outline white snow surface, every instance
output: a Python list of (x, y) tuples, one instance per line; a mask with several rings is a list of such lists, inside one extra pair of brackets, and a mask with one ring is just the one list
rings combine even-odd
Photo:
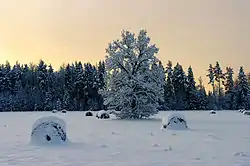
[[(69, 140), (66, 140), (68, 139), (62, 140), (62, 136), (66, 138), (67, 138), (65, 134), (66, 134), (66, 122), (62, 119), (55, 116), (47, 116), (45, 117), (44, 117), (37, 119), (33, 125), (31, 135), (30, 143), (37, 145), (38, 145), (59, 144), (64, 143)], [(50, 140), (48, 141), (45, 136), (49, 136)]]
[(1, 113), (0, 120), (0, 132), (1, 136), (0, 147), (0, 165), (5, 166), (9, 165), (28, 166), (109, 166), (176, 166), (250, 166), (250, 117), (242, 114), (236, 111), (222, 111), (216, 116), (210, 116), (206, 111), (202, 112), (194, 111), (184, 111), (180, 113), (186, 117), (190, 130), (180, 131), (168, 130), (163, 132), (159, 128), (162, 117), (166, 117), (173, 112), (160, 112), (154, 119), (137, 121), (133, 120), (109, 120), (101, 121), (96, 119), (96, 117), (86, 117), (83, 112), (69, 112), (65, 115), (55, 114), (67, 123), (67, 133), (71, 143), (60, 146), (36, 146), (29, 144), (31, 128), (35, 120), (42, 117), (51, 115), (51, 112), (23, 112), (17, 113), (11, 112), (5, 113)]

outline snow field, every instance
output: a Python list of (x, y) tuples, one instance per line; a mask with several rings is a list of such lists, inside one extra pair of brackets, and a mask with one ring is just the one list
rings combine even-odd
[[(221, 111), (215, 116), (210, 116), (208, 112), (191, 112), (185, 111), (180, 113), (185, 116), (190, 130), (180, 131), (169, 130), (165, 131), (160, 130), (161, 122), (161, 117), (167, 117), (173, 112), (160, 112), (154, 119), (137, 121), (133, 120), (97, 120), (95, 116), (91, 117), (86, 117), (83, 112), (67, 112), (67, 114), (54, 114), (46, 112), (1, 113), (0, 120), (0, 126), (1, 138), (0, 147), (1, 151), (0, 158), (0, 166), (12, 165), (25, 166), (48, 166), (52, 165), (65, 166), (80, 166), (84, 165), (95, 166), (108, 166), (112, 165), (119, 166), (128, 166), (132, 165), (141, 166), (181, 166), (225, 166), (250, 166), (250, 118), (235, 111)], [(62, 146), (55, 147), (41, 146), (34, 146), (29, 144), (31, 130), (35, 120), (41, 117), (55, 115), (64, 120), (67, 124), (67, 134), (69, 139), (72, 143)]]

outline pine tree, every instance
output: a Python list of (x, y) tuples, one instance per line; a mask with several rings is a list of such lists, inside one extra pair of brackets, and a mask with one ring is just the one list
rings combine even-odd
[(194, 79), (193, 71), (191, 65), (188, 69), (187, 84), (187, 109), (190, 110), (197, 110), (198, 108), (198, 104), (200, 103), (197, 103), (198, 99), (196, 85), (195, 85), (196, 83)]
[(226, 73), (224, 74), (225, 76), (225, 82), (223, 82), (223, 83), (225, 87), (225, 109), (230, 109), (228, 110), (236, 109), (235, 105), (236, 106), (237, 105), (236, 100), (236, 93), (234, 88), (234, 84), (233, 75), (234, 73), (232, 68), (230, 67), (226, 67)]
[(53, 105), (52, 100), (53, 96), (51, 92), (49, 91), (47, 91), (45, 95), (44, 108), (45, 111), (51, 111), (53, 109)]
[(200, 76), (199, 78), (199, 83), (197, 87), (197, 94), (198, 96), (197, 101), (198, 109), (201, 110), (205, 110), (207, 109), (208, 101), (206, 92), (205, 88), (203, 84), (202, 78)]
[(122, 119), (138, 119), (150, 117), (158, 112), (158, 101), (163, 97), (162, 94), (163, 90), (162, 86), (158, 84), (161, 77), (164, 73), (159, 73), (158, 77), (154, 77), (154, 70), (151, 70), (151, 66), (158, 61), (155, 55), (159, 50), (155, 46), (150, 44), (150, 39), (147, 35), (147, 33), (145, 30), (141, 30), (137, 38), (136, 39), (135, 34), (128, 31), (122, 31), (122, 40), (118, 40), (111, 42), (106, 50), (107, 55), (106, 58), (106, 65), (107, 74), (106, 81), (107, 89), (103, 93), (105, 100), (105, 105), (112, 109), (120, 110), (117, 116)]
[[(154, 62), (152, 65), (151, 70), (152, 74), (153, 82), (157, 82), (157, 86), (160, 86), (161, 89), (164, 89), (165, 81), (166, 77), (165, 73), (164, 68), (161, 61), (157, 62), (159, 63)], [(157, 109), (162, 110), (163, 110), (164, 97), (160, 98), (159, 98), (158, 102), (159, 104), (159, 108)], [(161, 96), (164, 96), (164, 91), (162, 91), (161, 94)], [(153, 85), (155, 85), (154, 83)]]
[(250, 89), (247, 79), (246, 75), (245, 75), (243, 67), (241, 65), (238, 76), (237, 89), (237, 96), (238, 106), (239, 110), (241, 108), (248, 109), (249, 107), (249, 101)]
[(216, 104), (216, 100), (215, 87), (215, 83), (214, 72), (214, 68), (211, 63), (210, 65), (209, 63), (209, 67), (207, 76), (209, 79), (208, 85), (209, 84), (211, 84), (212, 88), (212, 92), (210, 95), (210, 92), (208, 96), (209, 98), (209, 104), (208, 104), (210, 109), (217, 109)]
[(99, 88), (99, 89), (103, 89), (105, 85), (105, 79), (104, 81), (105, 73), (105, 63), (101, 61), (98, 63), (97, 72), (97, 80)]
[(75, 75), (73, 77), (75, 76), (74, 85), (74, 93), (73, 93), (75, 101), (75, 110), (81, 110), (83, 109), (83, 105), (86, 103), (88, 94), (87, 89), (86, 77), (85, 77), (82, 64), (81, 62), (75, 62), (75, 69), (74, 73)]
[(184, 71), (182, 67), (178, 62), (177, 64), (174, 68), (173, 73), (173, 83), (176, 99), (176, 103), (175, 108), (178, 110), (182, 110), (186, 109), (187, 105), (187, 97), (186, 92), (187, 78)]
[(59, 111), (63, 110), (62, 109), (62, 104), (60, 99), (58, 97), (56, 104), (56, 109)]
[(176, 100), (175, 95), (173, 81), (173, 75), (172, 62), (170, 61), (169, 60), (166, 68), (167, 77), (164, 88), (164, 97), (165, 105), (165, 109), (169, 110), (174, 108)]
[(72, 110), (71, 102), (70, 97), (70, 95), (68, 91), (65, 91), (63, 98), (63, 108), (67, 110)]
[[(224, 79), (224, 75), (220, 66), (219, 62), (217, 61), (215, 66), (214, 69), (214, 73), (213, 71), (215, 80), (217, 83), (217, 90), (218, 94), (217, 92), (216, 97), (217, 101), (216, 99), (217, 108), (222, 109), (222, 106), (224, 102), (223, 99), (222, 95), (223, 97), (223, 90), (221, 85), (225, 78)], [(217, 97), (218, 95), (218, 99)]]
[(4, 79), (3, 82), (3, 86), (2, 84), (3, 88), (3, 91), (6, 93), (10, 93), (11, 89), (11, 79), (10, 81), (11, 77), (11, 66), (9, 62), (7, 60), (6, 63), (4, 67), (2, 72), (3, 74)]
[(38, 90), (38, 94), (36, 95), (37, 101), (36, 100), (37, 108), (40, 110), (44, 110), (45, 104), (44, 104), (46, 96), (48, 82), (47, 71), (47, 66), (43, 60), (40, 60), (40, 61), (36, 69), (37, 81), (38, 87), (37, 85)]
[(208, 76), (209, 80), (208, 84), (212, 84), (211, 85), (213, 89), (213, 95), (215, 90), (215, 89), (214, 85), (215, 87), (214, 80), (215, 82), (214, 77), (214, 69), (212, 65), (211, 63), (209, 66), (207, 78)]

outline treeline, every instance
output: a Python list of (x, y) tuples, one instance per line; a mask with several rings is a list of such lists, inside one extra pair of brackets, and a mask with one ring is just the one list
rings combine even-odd
[(76, 110), (86, 110), (91, 109), (96, 110), (103, 109), (103, 100), (98, 91), (104, 87), (104, 77), (105, 67), (103, 62), (99, 62), (96, 66), (89, 63), (82, 64), (81, 62), (77, 62), (60, 67), (60, 71), (55, 71), (51, 65), (47, 65), (42, 59), (38, 65), (31, 64), (29, 65), (25, 64), (21, 66), (18, 62), (12, 67), (7, 61), (5, 65), (0, 65), (0, 111), (50, 111), (56, 109), (60, 110), (64, 108), (71, 111)]
[(193, 73), (191, 67), (188, 68), (187, 77), (181, 65), (177, 63), (176, 67), (172, 67), (172, 63), (170, 61), (166, 68), (166, 72), (167, 76), (165, 86), (165, 93), (164, 109), (189, 110), (212, 110), (210, 109), (223, 110), (250, 109), (250, 76), (245, 74), (243, 67), (241, 66), (237, 75), (234, 80), (234, 73), (233, 68), (227, 66), (225, 71), (221, 69), (219, 62), (216, 62), (215, 65), (210, 64), (206, 75), (209, 79), (209, 83), (212, 87), (212, 91), (206, 91), (201, 79), (200, 77), (197, 85), (194, 79)]
[[(82, 111), (87, 110), (96, 110), (105, 109), (103, 103), (103, 99), (99, 92), (101, 90), (105, 90), (105, 63), (101, 61), (95, 65), (88, 63), (77, 62), (61, 66), (59, 70), (55, 71), (51, 65), (47, 65), (42, 59), (37, 65), (31, 64), (20, 64), (17, 62), (13, 67), (8, 62), (0, 66), (0, 111), (50, 111), (54, 109), (60, 110), (65, 109), (71, 111), (78, 110)], [(246, 109), (250, 109), (250, 77), (245, 74), (242, 66), (234, 80), (234, 73), (232, 67), (227, 67), (224, 72), (217, 61), (215, 65), (210, 64), (208, 71), (209, 84), (211, 85), (213, 90), (207, 92), (200, 77), (196, 84), (191, 65), (186, 73), (178, 62), (174, 67), (170, 60), (165, 67), (161, 64), (166, 73), (164, 92), (164, 101), (160, 101), (161, 110), (195, 110), (220, 109), (233, 110), (242, 108)]]

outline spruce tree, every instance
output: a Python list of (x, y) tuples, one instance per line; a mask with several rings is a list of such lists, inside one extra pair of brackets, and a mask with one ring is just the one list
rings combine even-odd
[(166, 68), (166, 71), (167, 77), (164, 88), (164, 93), (165, 109), (169, 110), (174, 109), (174, 108), (176, 101), (175, 94), (173, 82), (173, 73), (172, 62), (170, 61), (169, 60)]
[(223, 99), (223, 89), (221, 85), (225, 78), (224, 77), (223, 71), (222, 70), (218, 61), (217, 60), (215, 67), (212, 69), (214, 69), (214, 73), (213, 71), (215, 80), (217, 83), (217, 92), (219, 93), (216, 93), (216, 104), (218, 109), (222, 109), (222, 106), (224, 102)]
[(187, 108), (187, 97), (186, 90), (187, 80), (187, 76), (186, 76), (184, 71), (182, 67), (178, 62), (177, 64), (174, 68), (173, 73), (173, 82), (174, 90), (176, 98), (176, 102), (175, 107), (177, 110), (183, 110)]
[(225, 80), (224, 84), (225, 90), (225, 109), (230, 109), (228, 110), (236, 109), (235, 105), (236, 106), (237, 105), (236, 100), (236, 93), (234, 88), (234, 84), (233, 75), (234, 73), (232, 68), (230, 67), (226, 67), (226, 73), (224, 74), (225, 76)]
[(248, 109), (249, 107), (249, 102), (250, 88), (248, 83), (247, 78), (244, 71), (243, 67), (241, 65), (238, 76), (237, 89), (237, 98), (238, 106), (239, 110), (241, 108)]
[(200, 104), (196, 102), (198, 102), (198, 98), (197, 93), (196, 84), (195, 86), (196, 83), (194, 79), (193, 71), (191, 65), (188, 69), (187, 84), (187, 107), (185, 107), (189, 110), (197, 110), (198, 108), (198, 104)]

